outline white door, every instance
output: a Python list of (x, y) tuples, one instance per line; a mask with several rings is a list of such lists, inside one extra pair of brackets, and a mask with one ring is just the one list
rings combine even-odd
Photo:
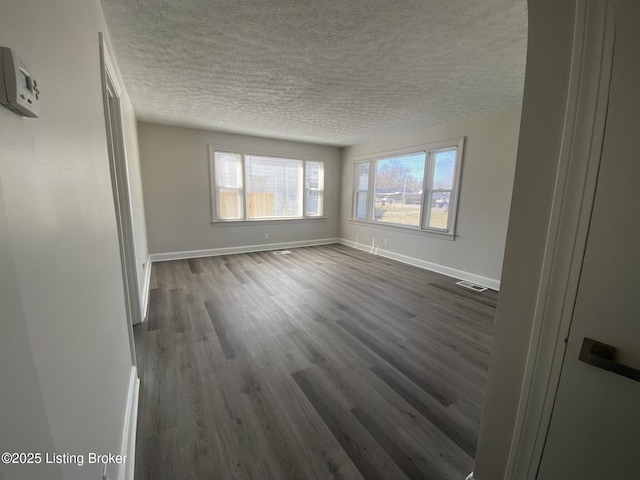
[[(608, 112), (596, 193), (576, 302), (557, 394), (537, 480), (640, 480), (640, 356), (640, 28), (640, 3), (635, 0), (618, 0), (617, 5), (616, 33)], [(590, 361), (621, 372), (615, 373), (578, 359), (585, 337), (617, 348), (614, 360), (600, 360), (597, 350), (590, 356)]]

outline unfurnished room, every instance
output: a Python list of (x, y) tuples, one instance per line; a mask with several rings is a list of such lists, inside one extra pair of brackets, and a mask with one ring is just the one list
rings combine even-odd
[(636, 480), (640, 471), (640, 333), (637, 271), (640, 267), (639, 189), (640, 5), (633, 0), (327, 1), (120, 0), (0, 1), (0, 480), (107, 480), (312, 479), (457, 480)]

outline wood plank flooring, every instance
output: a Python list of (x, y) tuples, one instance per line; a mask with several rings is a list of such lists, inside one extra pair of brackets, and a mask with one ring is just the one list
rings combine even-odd
[(141, 383), (135, 480), (276, 479), (311, 479), (462, 480), (472, 470), (482, 409), (497, 294), (491, 291), (478, 293), (456, 286), (453, 279), (339, 245), (292, 249), (288, 256), (266, 252), (153, 263), (148, 321), (134, 328)]

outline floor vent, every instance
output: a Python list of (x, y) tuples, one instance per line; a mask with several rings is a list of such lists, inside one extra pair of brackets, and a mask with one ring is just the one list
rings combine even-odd
[(287, 250), (282, 250), (278, 251), (274, 251), (273, 254), (276, 255), (286, 255), (291, 254), (291, 251)]
[(486, 287), (467, 281), (461, 281), (456, 283), (456, 284), (461, 286), (472, 290), (478, 292), (482, 292), (488, 289)]

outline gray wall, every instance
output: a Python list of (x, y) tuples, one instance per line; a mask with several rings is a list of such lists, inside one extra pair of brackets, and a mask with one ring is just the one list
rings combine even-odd
[[(0, 452), (22, 449), (42, 452), (97, 453), (119, 452), (132, 362), (125, 313), (116, 224), (108, 163), (99, 60), (98, 31), (106, 31), (101, 8), (97, 0), (70, 0), (48, 4), (40, 0), (0, 1), (0, 45), (14, 47), (31, 69), (42, 91), (40, 119), (25, 119), (0, 106), (0, 177), (2, 201), (0, 211), (2, 311), (0, 346), (3, 373), (0, 377)], [(83, 479), (100, 477), (101, 465), (46, 467), (47, 478)], [(135, 146), (135, 120), (125, 91), (123, 102), (129, 161), (135, 166), (138, 156)], [(147, 258), (139, 193), (134, 193), (139, 256)], [(46, 478), (39, 471), (23, 467), (16, 472), (0, 464), (2, 478)]]
[[(385, 138), (346, 148), (343, 155), (343, 168), (340, 237), (354, 243), (357, 234), (359, 244), (369, 247), (373, 245), (392, 257), (404, 256), (426, 262), (469, 273), (467, 277), (494, 287), (499, 284), (514, 173), (520, 117), (520, 109), (513, 109), (489, 115), (471, 118), (441, 126), (413, 131), (399, 136)], [(455, 240), (427, 235), (392, 227), (351, 222), (353, 175), (353, 157), (465, 136), (465, 141), (456, 235)], [(388, 239), (388, 246), (384, 246), (384, 238)]]
[[(0, 368), (0, 448), (2, 452), (27, 452), (54, 451), (54, 445), (41, 392), (24, 314), (7, 221), (2, 186), (0, 181), (0, 302), (2, 319), (0, 323)], [(17, 465), (0, 465), (0, 471), (13, 480), (29, 480), (37, 478), (61, 479), (61, 471), (58, 466), (38, 465), (28, 468)]]
[(570, 64), (574, 14), (574, 2), (557, 2), (553, 0), (529, 0), (529, 39), (521, 129), (513, 194), (502, 277), (503, 285), (500, 296), (494, 333), (484, 414), (476, 459), (475, 478), (479, 480), (503, 479), (511, 443), (530, 336), (548, 226), (557, 166), (560, 150)]
[[(340, 190), (340, 148), (171, 126), (140, 122), (138, 126), (139, 140), (149, 245), (149, 251), (154, 254), (220, 249), (242, 246), (262, 246), (287, 242), (302, 242), (323, 239), (335, 239), (338, 235), (338, 210)], [(262, 222), (257, 225), (243, 225), (233, 224), (211, 225), (211, 212), (209, 158), (209, 144), (223, 148), (234, 148), (260, 154), (289, 156), (311, 160), (321, 160), (325, 162), (325, 195), (324, 212), (326, 219), (298, 221), (284, 221)], [(265, 233), (269, 233), (269, 239), (265, 240)]]

